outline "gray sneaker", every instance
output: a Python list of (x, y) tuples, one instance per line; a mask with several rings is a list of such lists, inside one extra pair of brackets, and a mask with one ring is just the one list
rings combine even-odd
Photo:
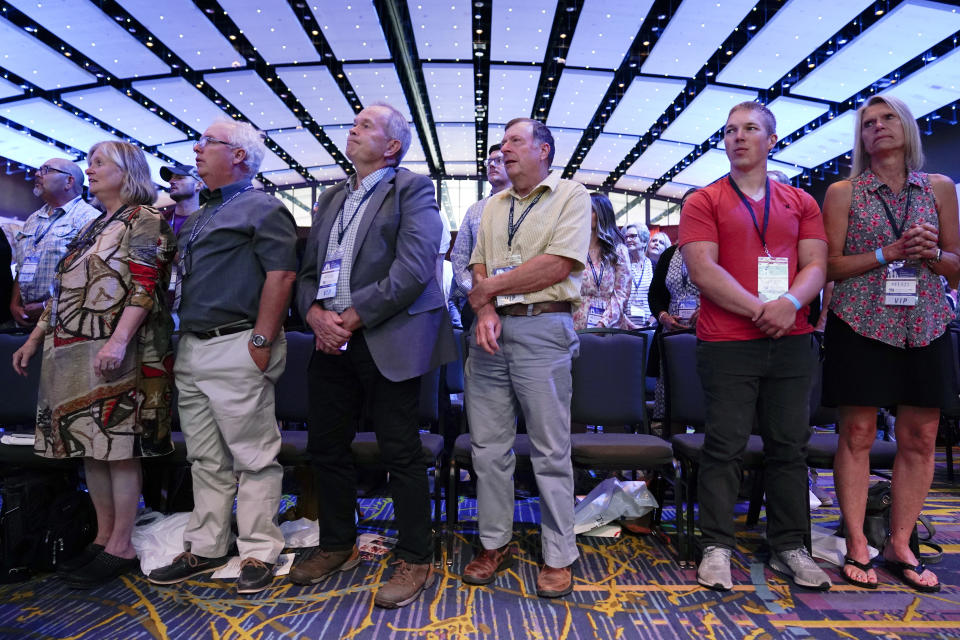
[(725, 591), (733, 588), (730, 565), (731, 550), (725, 547), (717, 546), (707, 546), (697, 569), (697, 580), (700, 585), (711, 589)]
[(769, 562), (769, 566), (776, 571), (791, 577), (798, 586), (825, 591), (830, 589), (831, 581), (827, 574), (817, 565), (805, 547), (793, 549), (772, 553)]

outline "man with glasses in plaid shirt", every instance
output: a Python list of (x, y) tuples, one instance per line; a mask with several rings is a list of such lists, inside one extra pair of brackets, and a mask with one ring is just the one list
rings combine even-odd
[(68, 244), (86, 224), (98, 217), (100, 212), (85, 202), (81, 196), (84, 179), (83, 172), (74, 162), (60, 158), (52, 158), (41, 165), (34, 173), (34, 194), (45, 202), (43, 207), (31, 214), (15, 237), (14, 249), (17, 267), (17, 278), (14, 283), (9, 304), (14, 321), (21, 327), (33, 327), (39, 318), (50, 295), (50, 286), (54, 278), (59, 261), (66, 253)]

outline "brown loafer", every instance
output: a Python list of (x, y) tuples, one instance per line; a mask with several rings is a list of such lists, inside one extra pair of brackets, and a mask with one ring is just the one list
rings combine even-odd
[(544, 598), (555, 598), (565, 596), (572, 592), (573, 588), (572, 575), (572, 566), (560, 568), (555, 568), (545, 564), (540, 570), (537, 580), (537, 595)]
[(374, 600), (375, 605), (383, 608), (394, 609), (409, 605), (419, 597), (423, 591), (433, 585), (434, 577), (431, 564), (412, 564), (402, 560), (394, 562), (395, 569), (389, 580), (379, 588)]
[(481, 549), (464, 569), (461, 579), (464, 583), (472, 585), (486, 585), (492, 583), (496, 578), (496, 574), (510, 567), (514, 563), (509, 543), (498, 549), (491, 550)]
[(289, 574), (289, 580), (297, 584), (304, 585), (316, 584), (337, 571), (347, 571), (354, 568), (360, 561), (358, 548), (355, 544), (352, 549), (337, 551), (321, 551), (318, 547), (311, 550), (294, 565)]

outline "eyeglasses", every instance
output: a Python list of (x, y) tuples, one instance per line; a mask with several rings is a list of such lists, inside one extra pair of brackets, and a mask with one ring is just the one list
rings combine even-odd
[(210, 143), (222, 144), (231, 148), (235, 148), (237, 146), (229, 142), (225, 141), (209, 136), (204, 135), (199, 138), (195, 144), (195, 146), (202, 149), (206, 147)]
[(66, 175), (70, 176), (71, 174), (69, 172), (54, 168), (54, 167), (43, 165), (35, 170), (35, 175), (39, 175), (44, 176), (52, 172), (60, 173)]
[(501, 166), (505, 163), (502, 157), (494, 157), (496, 158), (491, 158), (487, 160), (485, 164), (488, 168), (493, 167)]
[(625, 237), (627, 239), (638, 239), (640, 235), (636, 234), (626, 234)]

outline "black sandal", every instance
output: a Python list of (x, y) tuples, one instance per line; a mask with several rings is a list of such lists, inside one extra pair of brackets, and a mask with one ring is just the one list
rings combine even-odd
[(875, 589), (879, 586), (877, 582), (862, 581), (856, 580), (847, 574), (844, 570), (845, 566), (850, 565), (866, 573), (873, 569), (872, 561), (862, 563), (849, 556), (844, 556), (844, 567), (841, 568), (841, 573), (844, 580), (848, 583), (855, 586), (866, 589)]
[(919, 578), (927, 568), (921, 561), (916, 565), (906, 562), (897, 561), (884, 558), (884, 567), (893, 575), (906, 585), (919, 592), (924, 593), (935, 593), (940, 591), (940, 583), (933, 585), (927, 585), (911, 579), (906, 576), (905, 571), (914, 571)]

